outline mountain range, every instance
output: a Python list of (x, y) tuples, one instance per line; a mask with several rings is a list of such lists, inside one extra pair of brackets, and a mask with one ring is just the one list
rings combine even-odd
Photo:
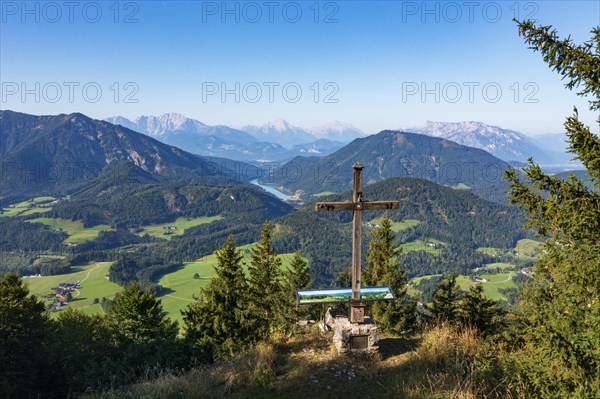
[(337, 121), (331, 124), (307, 130), (293, 126), (284, 120), (279, 119), (261, 126), (248, 126), (238, 129), (222, 125), (211, 126), (176, 113), (169, 113), (158, 116), (141, 116), (133, 120), (120, 116), (109, 117), (104, 120), (147, 135), (167, 144), (176, 146), (189, 152), (200, 155), (225, 157), (236, 160), (247, 161), (274, 161), (289, 160), (295, 156), (305, 154), (326, 155), (340, 148), (346, 143), (357, 137), (363, 137), (364, 133), (348, 124)]
[[(145, 134), (165, 143), (198, 155), (224, 157), (247, 162), (271, 162), (288, 161), (296, 156), (326, 156), (339, 149), (345, 144), (368, 135), (348, 123), (337, 121), (318, 127), (307, 129), (295, 126), (282, 119), (276, 119), (261, 126), (247, 125), (238, 129), (223, 125), (211, 126), (176, 113), (168, 113), (160, 116), (140, 116), (133, 121), (121, 116), (110, 117), (104, 120)], [(581, 166), (566, 151), (565, 135), (561, 133), (530, 137), (520, 132), (475, 121), (461, 122), (429, 122), (424, 126), (399, 129), (400, 131), (424, 134), (429, 136), (447, 139), (466, 146), (482, 149), (503, 160), (517, 166), (526, 162), (530, 156), (549, 171), (554, 172), (576, 169)]]
[(336, 121), (332, 123), (309, 129), (305, 129), (291, 125), (286, 121), (282, 119), (278, 119), (261, 126), (256, 126), (248, 125), (241, 128), (241, 129), (250, 133), (259, 139), (264, 141), (273, 142), (286, 146), (310, 143), (318, 139), (344, 143), (347, 143), (357, 138), (364, 137), (366, 134), (357, 128), (347, 123)]
[(556, 133), (539, 135), (530, 137), (520, 132), (474, 121), (464, 122), (434, 122), (428, 121), (425, 126), (408, 128), (402, 130), (448, 139), (467, 146), (482, 149), (499, 158), (514, 165), (525, 164), (530, 156), (547, 171), (553, 173), (582, 168), (582, 164), (574, 160), (572, 155), (567, 152), (567, 137), (565, 133)]
[[(424, 134), (399, 131), (386, 131), (368, 136), (346, 124), (338, 122), (310, 131), (295, 127), (283, 120), (278, 120), (260, 127), (245, 127), (241, 130), (225, 126), (210, 126), (179, 114), (165, 114), (159, 117), (143, 116), (133, 121), (123, 117), (108, 118), (112, 122), (94, 120), (81, 114), (37, 116), (8, 111), (0, 111), (0, 155), (2, 162), (3, 182), (13, 195), (48, 194), (65, 194), (87, 189), (90, 184), (101, 184), (94, 179), (116, 173), (144, 182), (176, 181), (209, 184), (235, 184), (258, 177), (251, 173), (246, 177), (241, 171), (252, 167), (238, 159), (260, 162), (278, 159), (289, 160), (262, 176), (261, 182), (278, 186), (281, 190), (306, 200), (321, 192), (340, 192), (350, 186), (352, 166), (357, 160), (365, 164), (365, 182), (369, 184), (391, 177), (416, 177), (453, 187), (468, 189), (488, 199), (503, 202), (507, 187), (500, 175), (508, 165), (505, 158), (523, 158), (529, 150), (536, 160), (545, 154), (532, 140), (518, 132), (475, 122), (453, 123), (430, 122), (421, 130)], [(344, 141), (360, 135), (348, 144), (318, 137), (336, 137)], [(287, 147), (260, 139), (285, 140)], [(492, 153), (503, 154), (503, 161)], [(488, 152), (474, 147), (485, 147)]]

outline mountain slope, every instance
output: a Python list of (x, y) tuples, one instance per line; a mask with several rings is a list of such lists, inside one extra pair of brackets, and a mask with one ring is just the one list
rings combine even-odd
[[(363, 194), (365, 200), (399, 200), (399, 209), (387, 211), (368, 211), (363, 214), (364, 254), (366, 253), (369, 231), (375, 227), (368, 225), (368, 221), (381, 217), (387, 212), (393, 222), (413, 221), (400, 229), (397, 244), (420, 243), (421, 250), (404, 252), (401, 262), (411, 276), (434, 274), (458, 269), (464, 271), (486, 264), (499, 261), (477, 251), (477, 247), (513, 248), (517, 241), (525, 237), (526, 233), (523, 229), (523, 212), (514, 207), (487, 201), (465, 190), (456, 190), (421, 179), (407, 178), (391, 178), (364, 187)], [(351, 256), (351, 212), (316, 212), (312, 202), (303, 206), (297, 211), (274, 221), (276, 227), (275, 242), (279, 252), (292, 252), (299, 248), (310, 257), (312, 274), (317, 286), (328, 286), (335, 282), (338, 272), (348, 269)], [(347, 201), (351, 199), (351, 191), (332, 195), (319, 199), (326, 201)], [(433, 239), (444, 243), (435, 254), (424, 251), (425, 243)]]
[(126, 174), (122, 178), (142, 178), (147, 181), (182, 181), (206, 184), (234, 184), (235, 180), (222, 174), (209, 161), (123, 127), (92, 119), (79, 113), (51, 116), (37, 116), (7, 111), (0, 111), (0, 160), (2, 167), (2, 198), (21, 196), (36, 196), (50, 194), (63, 195), (94, 183), (98, 177), (117, 172)]
[(424, 134), (450, 140), (466, 146), (482, 149), (499, 158), (505, 161), (526, 161), (528, 157), (532, 156), (540, 162), (549, 162), (550, 156), (543, 150), (530, 138), (519, 132), (494, 126), (487, 125), (481, 122), (462, 122), (458, 123), (446, 122), (432, 122), (428, 121), (425, 127), (419, 128), (410, 128), (405, 130), (412, 132)]
[(296, 194), (305, 199), (310, 199), (310, 195), (326, 191), (341, 192), (352, 186), (352, 167), (355, 162), (361, 162), (365, 168), (363, 174), (364, 183), (370, 184), (390, 177), (413, 177), (426, 179), (444, 185), (461, 187), (476, 190), (504, 183), (501, 177), (508, 164), (481, 150), (461, 145), (451, 141), (419, 134), (391, 131), (383, 131), (378, 134), (355, 140), (334, 153), (321, 158), (298, 157), (274, 171), (273, 182), (283, 189)]
[(226, 141), (247, 144), (259, 141), (251, 135), (245, 132), (225, 126), (210, 126), (198, 121), (176, 113), (168, 113), (158, 116), (140, 116), (133, 121), (121, 116), (107, 118), (104, 120), (114, 124), (119, 124), (130, 129), (150, 136), (163, 141), (171, 139), (174, 136), (183, 136), (189, 138), (216, 136)]

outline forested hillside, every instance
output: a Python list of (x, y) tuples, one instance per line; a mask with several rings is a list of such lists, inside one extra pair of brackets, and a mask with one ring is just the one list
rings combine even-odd
[(86, 188), (98, 179), (140, 180), (160, 182), (165, 181), (191, 182), (210, 185), (219, 184), (233, 184), (240, 176), (231, 176), (227, 171), (231, 169), (165, 144), (139, 133), (76, 113), (68, 115), (37, 116), (9, 111), (0, 111), (0, 161), (3, 190), (0, 197), (3, 203), (43, 195), (62, 196)]
[[(364, 190), (363, 199), (368, 200), (398, 200), (401, 208), (388, 212), (392, 221), (399, 223), (407, 220), (414, 221), (406, 226), (399, 225), (398, 244), (413, 242), (420, 243), (417, 250), (403, 253), (401, 262), (411, 276), (425, 275), (448, 272), (452, 270), (464, 271), (496, 261), (476, 249), (482, 247), (513, 248), (519, 239), (528, 236), (522, 228), (523, 216), (522, 212), (512, 207), (484, 200), (467, 191), (449, 188), (422, 179), (396, 178), (369, 185)], [(317, 285), (329, 285), (336, 280), (338, 273), (348, 268), (351, 251), (351, 212), (316, 213), (313, 203), (308, 203), (296, 212), (275, 221), (275, 246), (282, 252), (289, 252), (299, 248), (311, 258), (311, 271)], [(329, 201), (351, 200), (351, 192), (320, 198)], [(365, 213), (365, 222), (383, 217), (384, 211), (370, 211)], [(436, 253), (428, 251), (427, 242), (433, 239), (443, 243), (438, 245)], [(373, 223), (364, 230), (365, 242), (369, 231), (378, 223)]]
[[(424, 179), (448, 186), (469, 189), (495, 201), (505, 202), (506, 184), (501, 180), (502, 173), (509, 164), (482, 150), (464, 146), (448, 140), (418, 134), (395, 131), (383, 131), (377, 134), (356, 140), (327, 156), (320, 158), (298, 157), (273, 171), (272, 181), (285, 190), (299, 194), (301, 198), (308, 199), (310, 195), (328, 191), (341, 192), (352, 186), (352, 165), (359, 160), (365, 166), (364, 181), (369, 184), (388, 178), (399, 177), (410, 177)], [(495, 186), (500, 190), (489, 190)]]

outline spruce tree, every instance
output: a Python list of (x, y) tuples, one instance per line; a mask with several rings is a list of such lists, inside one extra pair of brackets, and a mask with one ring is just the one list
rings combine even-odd
[(21, 397), (35, 397), (39, 395), (52, 396), (47, 388), (44, 376), (50, 369), (51, 355), (48, 350), (48, 345), (52, 331), (52, 326), (43, 302), (31, 294), (21, 278), (13, 273), (7, 273), (0, 281), (0, 396), (8, 398)]
[[(574, 114), (566, 118), (565, 127), (569, 140), (569, 150), (584, 165), (593, 185), (589, 187), (573, 175), (564, 180), (545, 173), (531, 158), (529, 167), (524, 169), (524, 180), (515, 169), (507, 171), (506, 176), (511, 185), (511, 202), (526, 210), (526, 227), (533, 229), (545, 241), (541, 247), (540, 257), (534, 268), (534, 282), (524, 288), (521, 304), (523, 319), (519, 327), (524, 344), (515, 355), (515, 364), (519, 386), (524, 387), (524, 395), (530, 397), (563, 397), (600, 398), (600, 138), (581, 122), (576, 108)], [(570, 38), (560, 39), (556, 31), (549, 26), (539, 26), (531, 21), (519, 22), (519, 35), (523, 35), (530, 48), (541, 53), (544, 61), (566, 80), (566, 89), (578, 89), (577, 95), (589, 97), (590, 111), (600, 111), (600, 26), (592, 29), (593, 39), (578, 46)]]
[(199, 350), (196, 355), (202, 357), (207, 349), (215, 358), (225, 358), (233, 356), (245, 347), (249, 340), (246, 316), (247, 312), (248, 288), (242, 265), (243, 256), (240, 250), (236, 249), (232, 236), (228, 236), (221, 249), (216, 252), (218, 263), (215, 267), (215, 275), (207, 286), (202, 289), (198, 299), (182, 312), (184, 321), (186, 340)]
[(408, 283), (406, 270), (399, 263), (400, 248), (395, 245), (395, 235), (391, 229), (392, 223), (387, 213), (381, 223), (380, 228), (372, 230), (370, 236), (369, 248), (367, 254), (367, 265), (364, 271), (363, 278), (365, 285), (369, 286), (384, 285), (389, 286), (396, 296), (396, 301), (388, 301), (374, 302), (371, 309), (374, 319), (384, 328), (398, 332), (411, 327), (415, 320), (416, 304), (416, 298), (409, 298), (407, 293)]
[(482, 284), (478, 284), (469, 288), (469, 291), (463, 296), (460, 305), (458, 312), (458, 317), (463, 325), (469, 325), (477, 329), (484, 337), (488, 336), (492, 336), (500, 333), (505, 325), (505, 313), (495, 301), (485, 297)]
[(306, 307), (299, 307), (297, 304), (296, 291), (309, 288), (311, 284), (311, 279), (307, 262), (298, 251), (295, 252), (288, 269), (284, 273), (283, 285), (284, 287), (286, 298), (286, 318), (288, 323), (296, 323), (301, 317), (306, 315), (307, 311)]
[(281, 280), (281, 261), (271, 244), (271, 234), (270, 225), (267, 220), (262, 227), (260, 241), (251, 251), (251, 262), (249, 266), (249, 296), (248, 307), (250, 324), (255, 340), (262, 340), (268, 338), (273, 330), (282, 325), (284, 315), (280, 312), (285, 305), (285, 296)]
[(75, 397), (77, 393), (82, 393), (86, 390), (97, 389), (114, 381), (112, 377), (113, 372), (118, 364), (115, 360), (119, 355), (118, 348), (114, 345), (110, 327), (105, 316), (91, 315), (84, 314), (81, 310), (69, 307), (65, 310), (62, 310), (56, 320), (56, 330), (55, 349), (57, 365), (64, 377), (68, 390), (63, 397)]
[(438, 284), (438, 288), (434, 295), (431, 310), (432, 315), (435, 320), (439, 322), (442, 321), (446, 321), (450, 323), (454, 323), (458, 321), (459, 301), (459, 288), (456, 284), (456, 273), (453, 273)]
[(130, 283), (117, 296), (114, 302), (109, 305), (109, 323), (121, 357), (121, 366), (124, 373), (123, 378), (130, 378), (129, 370), (133, 369), (143, 373), (150, 367), (162, 366), (166, 367), (176, 365), (176, 341), (178, 330), (177, 323), (169, 319), (164, 313), (161, 302), (155, 298), (154, 294), (148, 289), (140, 289), (136, 283)]

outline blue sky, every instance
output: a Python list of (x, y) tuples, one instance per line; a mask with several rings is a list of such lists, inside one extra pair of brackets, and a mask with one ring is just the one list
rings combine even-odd
[(155, 1), (39, 2), (3, 1), (0, 38), (1, 108), (36, 114), (81, 112), (98, 119), (120, 114), (129, 117), (177, 112), (210, 124), (238, 126), (263, 123), (281, 117), (296, 125), (308, 128), (335, 120), (346, 121), (370, 133), (384, 129), (423, 125), (427, 121), (479, 121), (532, 134), (562, 131), (564, 119), (576, 104), (584, 120), (598, 130), (585, 100), (565, 90), (559, 76), (544, 64), (539, 54), (531, 52), (518, 36), (512, 17), (532, 17), (581, 43), (591, 37), (590, 29), (600, 23), (600, 3), (595, 1), (471, 1), (430, 2), (414, 1), (345, 1), (169, 2)]

